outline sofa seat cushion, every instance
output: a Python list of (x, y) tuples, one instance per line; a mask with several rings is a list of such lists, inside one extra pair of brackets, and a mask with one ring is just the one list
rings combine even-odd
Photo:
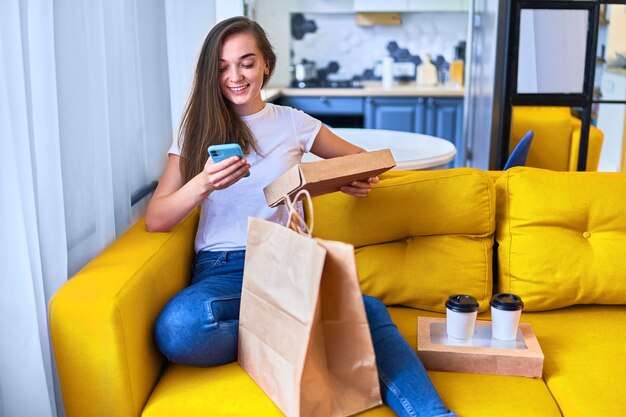
[[(197, 368), (179, 365), (169, 365), (150, 398), (143, 412), (142, 417), (170, 417), (174, 416), (197, 417), (215, 416), (226, 417), (280, 417), (284, 415), (236, 362), (223, 366), (212, 368)], [(395, 415), (387, 406), (380, 406), (365, 413), (369, 417), (391, 417)]]
[[(197, 417), (213, 416), (228, 417), (260, 417), (283, 416), (279, 410), (238, 364), (235, 363), (213, 368), (196, 368), (179, 365), (169, 365), (152, 394), (143, 412), (142, 417), (170, 417), (174, 416)], [(533, 378), (436, 372), (428, 372), (446, 405), (463, 417), (497, 416), (514, 404), (516, 415), (525, 416), (560, 417), (561, 415), (542, 379)], [(418, 315), (441, 316), (433, 313), (402, 307), (390, 307), (390, 312), (394, 321), (411, 346), (415, 349), (417, 322)], [(358, 414), (363, 417), (391, 417), (395, 416), (391, 409), (384, 405)]]
[(472, 295), (478, 299), (482, 311), (487, 309), (492, 290), (492, 277), (493, 237), (495, 229), (495, 188), (492, 180), (481, 171), (467, 168), (449, 170), (406, 172), (402, 174), (383, 175), (380, 183), (375, 185), (366, 199), (357, 199), (338, 192), (314, 198), (314, 236), (349, 243), (356, 247), (356, 263), (363, 293), (377, 297), (387, 305), (403, 305), (426, 310), (444, 312), (446, 300), (450, 294), (461, 293)]
[(520, 321), (531, 323), (544, 354), (544, 379), (562, 411), (564, 417), (587, 417), (592, 416), (617, 417), (626, 415), (626, 384), (624, 380), (626, 373), (626, 349), (624, 339), (626, 332), (626, 306), (576, 306), (562, 309), (537, 313), (523, 313)]
[(626, 173), (556, 172), (532, 168), (516, 167), (504, 173), (497, 181), (496, 188), (498, 197), (496, 238), (498, 242), (498, 288), (500, 292), (515, 293), (523, 298), (526, 312), (560, 308), (578, 304), (626, 304), (626, 281), (622, 259), (626, 259), (626, 215), (624, 209), (626, 202)]

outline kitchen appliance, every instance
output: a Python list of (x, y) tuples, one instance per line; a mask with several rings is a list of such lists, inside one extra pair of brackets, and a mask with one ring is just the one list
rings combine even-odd
[(294, 76), (294, 80), (298, 82), (305, 82), (313, 80), (317, 78), (317, 70), (315, 62), (311, 61), (303, 60), (301, 62), (294, 65), (289, 69), (292, 70)]

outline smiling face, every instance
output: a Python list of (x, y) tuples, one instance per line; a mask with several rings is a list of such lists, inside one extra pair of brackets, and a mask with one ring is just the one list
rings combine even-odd
[(233, 104), (234, 111), (240, 116), (253, 114), (263, 109), (264, 103), (261, 97), (261, 89), (263, 85), (265, 76), (269, 74), (269, 66), (258, 47), (254, 37), (250, 34), (245, 32), (231, 35), (224, 40), (219, 61), (219, 71), (220, 89), (225, 99)]

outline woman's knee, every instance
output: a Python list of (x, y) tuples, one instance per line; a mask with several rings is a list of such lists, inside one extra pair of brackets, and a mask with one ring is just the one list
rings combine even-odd
[(363, 295), (363, 299), (365, 307), (366, 313), (370, 327), (372, 330), (377, 327), (385, 325), (393, 324), (393, 323), (385, 305), (377, 298), (365, 295)]
[(363, 299), (366, 311), (368, 317), (371, 315), (380, 315), (387, 312), (386, 308), (382, 302), (377, 298), (367, 295), (363, 295)]

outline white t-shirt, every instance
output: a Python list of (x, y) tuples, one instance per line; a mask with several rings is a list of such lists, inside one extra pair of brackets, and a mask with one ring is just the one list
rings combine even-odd
[[(250, 166), (250, 176), (243, 178), (228, 188), (214, 191), (203, 201), (195, 244), (195, 252), (208, 251), (243, 250), (246, 246), (247, 222), (249, 216), (276, 222), (285, 221), (281, 217), (281, 209), (268, 207), (264, 196), (263, 189), (291, 167), (301, 162), (302, 154), (309, 151), (321, 127), (321, 122), (301, 111), (288, 107), (266, 103), (264, 108), (256, 113), (242, 118), (255, 137), (262, 158), (253, 151), (245, 157)], [(180, 155), (179, 145), (175, 140), (168, 153)]]

